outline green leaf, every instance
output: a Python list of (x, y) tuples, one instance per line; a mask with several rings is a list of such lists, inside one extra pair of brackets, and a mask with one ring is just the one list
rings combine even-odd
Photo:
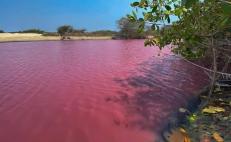
[(157, 11), (158, 6), (156, 4), (152, 9), (152, 11), (153, 13)]
[(140, 24), (138, 28), (138, 32), (141, 33), (144, 31), (145, 22), (140, 22)]
[(138, 22), (139, 21), (140, 22), (144, 22), (144, 19), (143, 18), (139, 18)]
[(137, 20), (137, 16), (135, 11), (132, 11), (132, 15), (135, 19), (136, 20)]
[(231, 18), (227, 17), (226, 18), (225, 17), (221, 23), (220, 22), (220, 27), (225, 27), (226, 25), (226, 23), (227, 25), (230, 19)]
[(170, 23), (171, 21), (170, 17), (168, 15), (167, 20), (167, 22)]
[(197, 119), (197, 115), (193, 114), (194, 115), (190, 115), (188, 118), (188, 121), (191, 123), (195, 122)]
[(199, 0), (183, 0), (182, 2), (185, 7), (188, 8), (192, 7), (195, 3), (199, 2)]
[(180, 16), (182, 12), (183, 11), (179, 8), (176, 8), (174, 12), (174, 13), (176, 16)]
[(146, 0), (141, 0), (139, 4), (139, 7), (142, 8), (148, 7), (148, 1)]
[(169, 12), (171, 10), (171, 6), (167, 5), (165, 5), (165, 7)]
[(152, 14), (152, 13), (145, 13), (144, 18), (144, 20), (150, 20), (150, 17), (151, 19), (153, 15)]
[(156, 25), (154, 23), (151, 27), (152, 30), (156, 30)]
[(141, 3), (137, 2), (134, 2), (130, 5), (133, 7), (135, 7), (139, 5)]
[(231, 4), (225, 3), (224, 4), (223, 2), (222, 7), (224, 14), (230, 17), (231, 15)]
[(169, 11), (164, 11), (164, 14), (169, 15), (172, 13)]
[(132, 15), (127, 15), (128, 20), (132, 22), (135, 22), (136, 21), (135, 17), (131, 16)]

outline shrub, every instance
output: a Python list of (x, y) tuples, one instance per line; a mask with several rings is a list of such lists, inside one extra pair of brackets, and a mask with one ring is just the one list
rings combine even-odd
[(19, 31), (19, 33), (36, 33), (41, 34), (45, 33), (45, 31), (38, 29), (27, 29), (29, 30)]

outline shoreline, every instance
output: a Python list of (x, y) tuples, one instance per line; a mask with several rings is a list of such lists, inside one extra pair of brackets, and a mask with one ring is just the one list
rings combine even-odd
[[(188, 122), (187, 117), (189, 116), (188, 112), (183, 112), (183, 113), (178, 110), (177, 110), (169, 117), (168, 122), (165, 126), (161, 133), (163, 140), (167, 142), (171, 142), (182, 141), (185, 139), (185, 135), (183, 134), (181, 130), (183, 125), (187, 124)], [(188, 100), (188, 102), (186, 106), (183, 106), (183, 108), (192, 113), (198, 112), (199, 110), (199, 106), (200, 106), (202, 102), (200, 98), (202, 95), (207, 94), (209, 85), (207, 85), (200, 89), (200, 90), (193, 92), (193, 96), (192, 98)]]
[[(62, 41), (59, 36), (43, 36), (42, 34), (26, 33), (0, 33), (0, 43), (15, 42), (26, 42), (43, 41)], [(66, 40), (64, 41), (68, 41), (85, 40), (109, 40), (113, 38), (110, 36), (70, 36), (71, 38), (70, 40)]]
[(179, 109), (172, 118), (177, 120), (177, 123), (173, 126), (170, 119), (169, 125), (171, 126), (164, 130), (162, 134), (166, 141), (169, 142), (183, 141), (192, 142), (202, 141), (205, 142), (225, 142), (231, 140), (231, 110), (230, 105), (231, 107), (231, 101), (230, 103), (231, 98), (229, 98), (231, 90), (221, 90), (217, 92), (213, 92), (217, 95), (215, 99), (207, 104), (202, 108), (199, 107), (206, 102), (206, 99), (209, 89), (208, 86), (198, 92), (198, 96), (193, 102), (189, 101), (188, 106), (185, 108), (181, 109), (182, 113)]

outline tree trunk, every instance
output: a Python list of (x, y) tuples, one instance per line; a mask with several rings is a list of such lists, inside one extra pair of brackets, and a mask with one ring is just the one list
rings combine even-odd
[[(216, 79), (217, 71), (217, 52), (215, 48), (214, 47), (212, 48), (213, 56), (213, 74), (211, 82), (210, 89), (208, 97), (208, 101), (210, 101), (210, 99), (211, 99), (214, 88), (217, 78)], [(213, 41), (212, 44), (213, 45)]]

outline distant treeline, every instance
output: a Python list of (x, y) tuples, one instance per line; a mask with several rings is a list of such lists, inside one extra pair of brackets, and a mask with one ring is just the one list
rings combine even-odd
[[(90, 32), (85, 29), (77, 29), (70, 25), (63, 25), (59, 27), (58, 27), (56, 32), (47, 32), (43, 30), (39, 29), (29, 29), (21, 31), (13, 32), (10, 33), (34, 33), (41, 34), (44, 36), (59, 36), (62, 38), (60, 39), (70, 38), (70, 36), (110, 36), (114, 39), (143, 39), (147, 37), (147, 36), (151, 36), (156, 35), (150, 27), (148, 27), (142, 31), (139, 31), (139, 27), (141, 23), (137, 22), (131, 22), (128, 18), (122, 17), (121, 19), (117, 21), (117, 23), (119, 31), (105, 30), (101, 30)], [(1, 30), (0, 29), (0, 33), (2, 33), (5, 31)]]
[[(73, 29), (72, 31), (68, 33), (68, 36), (114, 36), (119, 33), (117, 31), (105, 30), (101, 30), (90, 32), (89, 32), (84, 29)], [(27, 29), (27, 30), (12, 32), (9, 33), (34, 33), (41, 34), (45, 36), (60, 36), (60, 35), (57, 30), (57, 32), (48, 32), (38, 29)], [(5, 31), (1, 30), (0, 29), (0, 33), (2, 33)]]
[(28, 29), (26, 30), (20, 31), (8, 32), (11, 33), (33, 33), (42, 34), (47, 33), (45, 31), (38, 29)]
[[(84, 29), (79, 29), (81, 30), (73, 30), (72, 32), (68, 33), (68, 36), (114, 36), (119, 32), (108, 30), (102, 30), (90, 32), (88, 32)], [(45, 36), (57, 36), (61, 35), (57, 32), (46, 32), (42, 34)]]
[(38, 29), (30, 29), (26, 30), (17, 32), (20, 33), (36, 33), (40, 34), (47, 33), (45, 31)]

